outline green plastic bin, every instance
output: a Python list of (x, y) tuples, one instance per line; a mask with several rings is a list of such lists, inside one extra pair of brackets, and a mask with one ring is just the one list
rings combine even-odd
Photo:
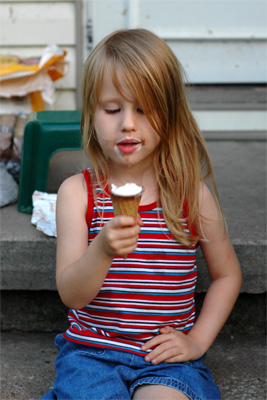
[(49, 163), (52, 156), (58, 151), (71, 150), (81, 150), (82, 146), (80, 127), (81, 111), (44, 111), (32, 114), (32, 118), (25, 126), (21, 159), (18, 204), (18, 210), (23, 213), (31, 214), (33, 209), (32, 200), (32, 195), (35, 190), (46, 192)]

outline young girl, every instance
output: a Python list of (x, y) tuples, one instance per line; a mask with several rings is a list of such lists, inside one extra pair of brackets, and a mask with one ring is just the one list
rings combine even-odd
[[(91, 163), (91, 168), (66, 180), (59, 189), (57, 207), (57, 226), (58, 236), (56, 281), (59, 293), (64, 304), (68, 306), (70, 327), (66, 332), (57, 336), (56, 343), (60, 351), (56, 363), (57, 375), (53, 389), (43, 399), (111, 399), (118, 400), (135, 399), (220, 399), (220, 393), (207, 367), (202, 364), (206, 352), (218, 334), (230, 313), (239, 293), (241, 282), (240, 267), (224, 226), (224, 220), (219, 203), (210, 162), (203, 139), (186, 101), (181, 73), (181, 66), (168, 46), (154, 34), (144, 29), (117, 31), (101, 41), (90, 54), (85, 67), (83, 96), (84, 100), (81, 124), (84, 149)], [(132, 181), (144, 188), (137, 219), (125, 215), (114, 217), (109, 188), (111, 183), (119, 186)], [(204, 255), (211, 280), (200, 315), (195, 323), (194, 294), (197, 276), (196, 249), (199, 244)], [(207, 178), (211, 179), (214, 198), (204, 182)]]

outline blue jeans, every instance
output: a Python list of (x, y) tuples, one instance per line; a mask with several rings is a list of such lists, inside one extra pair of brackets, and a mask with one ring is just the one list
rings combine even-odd
[(61, 334), (56, 336), (56, 343), (60, 351), (56, 361), (57, 376), (54, 383), (54, 389), (42, 397), (42, 400), (48, 399), (99, 400), (129, 400), (132, 398), (134, 391), (139, 385), (146, 384), (155, 384), (169, 386), (180, 391), (193, 400), (216, 400), (221, 398), (219, 389), (213, 381), (210, 371), (207, 367), (202, 364), (205, 356), (198, 360), (181, 363), (167, 363), (163, 362), (157, 365), (145, 362), (144, 357), (121, 351), (100, 348), (73, 343), (66, 340)]

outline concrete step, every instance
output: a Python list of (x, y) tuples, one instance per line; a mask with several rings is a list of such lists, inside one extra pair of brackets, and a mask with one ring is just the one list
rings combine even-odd
[[(44, 332), (65, 331), (68, 327), (68, 309), (63, 305), (57, 292), (44, 290), (35, 291), (31, 290), (1, 290), (1, 330), (7, 332), (17, 330), (25, 332)], [(256, 294), (241, 293), (236, 303), (228, 320), (222, 330), (222, 334), (233, 335), (262, 335), (266, 334), (266, 293)], [(199, 314), (204, 299), (205, 293), (196, 293), (195, 297), (196, 305), (196, 313)]]
[[(215, 175), (231, 238), (243, 270), (243, 281), (242, 292), (249, 293), (264, 293), (266, 289), (265, 274), (266, 244), (266, 159), (265, 142), (257, 141), (210, 141), (207, 143), (213, 163)], [(17, 212), (16, 204), (0, 209), (1, 226), (1, 235), (2, 261), (1, 290), (55, 290), (55, 261), (56, 239), (48, 237), (34, 228), (30, 222), (31, 216)], [(199, 252), (199, 279), (198, 292), (205, 292), (209, 283), (209, 279), (204, 267), (202, 256)]]
[(266, 85), (197, 85), (188, 87), (188, 99), (195, 118), (202, 132), (206, 138), (225, 140), (233, 138), (257, 140), (260, 139), (266, 139), (267, 121), (266, 101), (267, 99), (267, 89)]
[(192, 85), (187, 88), (187, 96), (190, 106), (194, 110), (245, 110), (249, 111), (256, 110), (266, 110), (267, 92), (267, 88), (265, 84), (249, 85), (225, 85), (227, 84), (219, 85)]
[[(229, 228), (229, 233), (240, 262), (243, 274), (243, 282), (241, 292), (244, 296), (240, 301), (241, 306), (236, 308), (237, 315), (246, 315), (245, 325), (249, 333), (259, 329), (261, 333), (265, 331), (265, 312), (266, 304), (264, 296), (266, 292), (266, 143), (262, 141), (240, 140), (208, 140), (207, 145), (212, 159), (219, 192)], [(55, 281), (55, 269), (56, 239), (48, 237), (34, 228), (30, 222), (31, 216), (19, 213), (14, 205), (0, 209), (1, 227), (1, 253), (2, 329), (43, 330), (48, 325), (48, 330), (53, 330), (53, 324), (57, 324), (54, 329), (61, 329), (66, 320), (58, 317), (59, 313), (65, 319), (66, 311), (57, 297)], [(51, 160), (50, 178), (49, 187), (56, 191), (61, 181), (70, 174), (79, 171), (78, 158), (73, 157), (73, 167), (65, 160), (70, 159), (70, 155), (58, 153), (56, 158)], [(197, 292), (199, 296), (206, 292), (209, 284), (209, 279), (201, 252), (198, 252), (198, 266), (199, 270)], [(240, 332), (241, 326), (236, 322), (240, 320), (237, 316), (230, 324), (230, 330), (237, 326), (236, 332)], [(255, 304), (263, 311), (263, 316), (256, 312)], [(12, 311), (17, 309), (19, 304), (20, 318), (16, 312)], [(54, 308), (55, 302), (59, 305), (58, 309)], [(34, 315), (33, 319), (29, 321), (29, 315)], [(37, 299), (46, 300), (39, 304)]]
[[(2, 333), (1, 338), (1, 400), (34, 400), (38, 399), (52, 387), (55, 376), (54, 362), (58, 353), (54, 341), (55, 334), (35, 333)], [(221, 390), (222, 400), (258, 400), (266, 398), (266, 375), (265, 364), (266, 344), (264, 336), (234, 336), (219, 335), (209, 352), (205, 363), (211, 370), (215, 381)]]

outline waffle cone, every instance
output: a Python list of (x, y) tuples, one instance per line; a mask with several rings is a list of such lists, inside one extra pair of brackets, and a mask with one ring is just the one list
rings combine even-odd
[(124, 196), (118, 196), (111, 193), (111, 197), (115, 216), (124, 215), (131, 216), (135, 219), (136, 219), (141, 198), (141, 193), (139, 197), (133, 196), (126, 197)]

